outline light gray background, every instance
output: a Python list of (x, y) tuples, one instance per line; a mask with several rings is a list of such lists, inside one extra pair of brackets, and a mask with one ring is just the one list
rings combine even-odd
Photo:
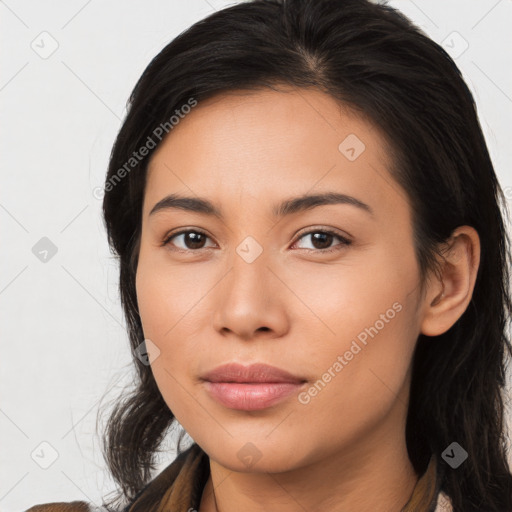
[[(117, 289), (117, 264), (109, 252), (101, 217), (101, 200), (95, 197), (95, 188), (103, 185), (110, 149), (125, 113), (125, 103), (134, 84), (151, 59), (177, 34), (209, 13), (235, 2), (204, 0), (175, 1), (67, 0), (40, 1), (0, 0), (2, 71), (0, 81), (2, 187), (0, 191), (1, 248), (0, 307), (2, 318), (0, 433), (0, 510), (18, 511), (40, 502), (80, 499), (100, 504), (100, 496), (114, 489), (100, 454), (95, 422), (101, 398), (112, 399), (131, 378), (128, 345)], [(443, 0), (397, 0), (389, 3), (407, 14), (436, 41), (448, 46), (475, 96), (482, 125), (499, 178), (512, 203), (512, 151), (510, 142), (512, 103), (511, 46), (512, 4), (510, 0), (447, 1)], [(37, 258), (31, 249), (45, 236), (59, 249), (46, 263)], [(160, 469), (175, 456), (169, 443), (169, 456), (161, 460)], [(55, 451), (57, 458), (46, 470), (39, 466), (52, 462)]]

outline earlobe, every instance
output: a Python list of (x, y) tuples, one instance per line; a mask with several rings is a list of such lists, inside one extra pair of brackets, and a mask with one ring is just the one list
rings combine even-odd
[(423, 306), (423, 316), (421, 322), (421, 333), (428, 336), (438, 336), (449, 330), (463, 314), (471, 301), (480, 262), (480, 239), (475, 229), (469, 226), (462, 226), (455, 230), (447, 244), (447, 248), (442, 252), (441, 269), (441, 275), (429, 283)]

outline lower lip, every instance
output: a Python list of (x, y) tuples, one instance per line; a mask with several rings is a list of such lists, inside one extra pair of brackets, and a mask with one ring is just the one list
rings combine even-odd
[(240, 383), (214, 382), (205, 381), (206, 388), (212, 397), (225, 406), (229, 408), (243, 410), (260, 410), (271, 406), (279, 402), (300, 389), (303, 384), (291, 383)]

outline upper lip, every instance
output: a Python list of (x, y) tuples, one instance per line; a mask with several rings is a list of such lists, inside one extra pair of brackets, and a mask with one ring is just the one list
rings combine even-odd
[(276, 367), (261, 363), (256, 363), (246, 366), (236, 363), (229, 363), (217, 367), (211, 371), (202, 376), (202, 379), (213, 382), (260, 383), (301, 383), (307, 380), (296, 376), (295, 376), (284, 370)]

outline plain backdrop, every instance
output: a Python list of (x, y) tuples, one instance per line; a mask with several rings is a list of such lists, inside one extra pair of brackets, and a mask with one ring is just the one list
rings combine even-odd
[[(167, 1), (75, 0), (7, 0), (0, 2), (0, 48), (2, 63), (0, 82), (1, 133), (0, 150), (2, 181), (0, 192), (1, 247), (0, 298), (1, 317), (0, 488), (0, 509), (6, 512), (23, 510), (34, 504), (55, 501), (85, 500), (97, 504), (114, 486), (105, 469), (96, 432), (96, 418), (100, 404), (116, 397), (122, 386), (132, 379), (128, 341), (118, 295), (118, 267), (107, 246), (97, 189), (103, 185), (111, 147), (125, 113), (126, 99), (148, 63), (169, 41), (193, 23), (232, 2), (208, 0)], [(512, 125), (512, 60), (511, 49), (512, 3), (508, 0), (397, 0), (388, 3), (401, 10), (454, 57), (474, 95), (491, 156), (503, 188), (512, 203), (512, 148), (510, 136)], [(174, 458), (172, 442), (166, 457), (159, 462), (161, 469)]]

